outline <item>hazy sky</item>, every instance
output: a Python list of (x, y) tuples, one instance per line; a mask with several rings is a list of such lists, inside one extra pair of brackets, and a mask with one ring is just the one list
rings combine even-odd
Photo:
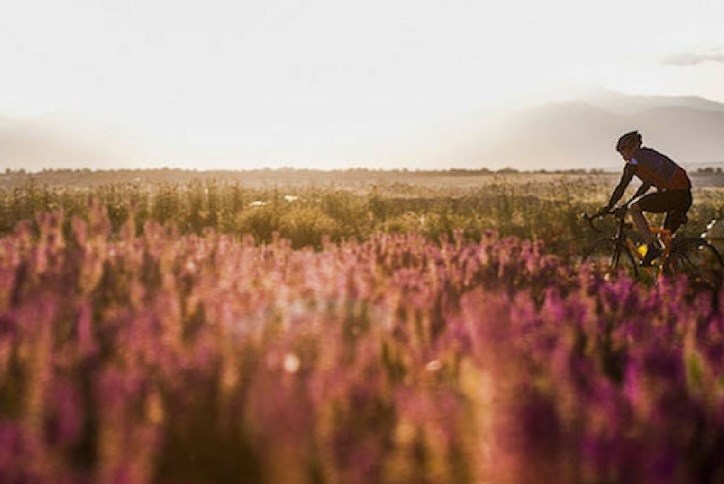
[(435, 1), (248, 0), (191, 2), (183, 0), (130, 1), (0, 0), (0, 116), (40, 117), (84, 123), (91, 119), (105, 135), (113, 125), (136, 141), (142, 162), (237, 167), (292, 165), (339, 166), (362, 164), (385, 166), (427, 134), (490, 110), (490, 106), (513, 105), (566, 95), (594, 86), (635, 94), (693, 94), (724, 102), (724, 0), (676, 2), (617, 0), (588, 2), (579, 0)]

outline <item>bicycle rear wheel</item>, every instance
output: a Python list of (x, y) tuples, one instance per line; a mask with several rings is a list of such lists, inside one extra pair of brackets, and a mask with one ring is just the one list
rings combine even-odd
[(611, 239), (601, 239), (593, 243), (593, 245), (583, 254), (582, 263), (590, 264), (597, 270), (604, 273), (607, 276), (614, 276), (622, 272), (630, 277), (636, 277), (638, 273), (638, 267), (633, 256), (627, 247), (622, 246), (617, 248), (615, 241)]
[(668, 267), (670, 272), (685, 274), (694, 285), (701, 288), (717, 289), (721, 287), (724, 276), (724, 261), (719, 253), (709, 242), (702, 238), (690, 238), (676, 242), (672, 248), (669, 258)]

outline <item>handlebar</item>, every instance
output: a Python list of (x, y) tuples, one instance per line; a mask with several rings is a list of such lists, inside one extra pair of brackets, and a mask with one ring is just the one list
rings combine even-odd
[(619, 219), (623, 219), (625, 215), (625, 210), (621, 210), (618, 208), (605, 212), (600, 212), (590, 215), (585, 212), (580, 215), (589, 225), (594, 232), (598, 233), (602, 233), (603, 231), (595, 225), (594, 221), (600, 218), (612, 215)]

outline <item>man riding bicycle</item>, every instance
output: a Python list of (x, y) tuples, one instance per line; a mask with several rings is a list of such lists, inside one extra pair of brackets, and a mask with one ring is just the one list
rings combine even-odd
[[(650, 148), (642, 147), (642, 137), (636, 130), (625, 134), (619, 138), (616, 148), (626, 162), (620, 182), (613, 192), (607, 205), (601, 209), (600, 213), (609, 213), (623, 195), (634, 174), (642, 180), (642, 184), (632, 198), (633, 202), (628, 205), (635, 225), (648, 246), (647, 253), (641, 264), (647, 266), (660, 256), (663, 250), (656, 236), (651, 232), (647, 221), (642, 212), (667, 213), (663, 227), (674, 233), (686, 220), (686, 215), (692, 203), (691, 183), (686, 171), (665, 155)], [(652, 187), (657, 187), (657, 192), (642, 196)]]

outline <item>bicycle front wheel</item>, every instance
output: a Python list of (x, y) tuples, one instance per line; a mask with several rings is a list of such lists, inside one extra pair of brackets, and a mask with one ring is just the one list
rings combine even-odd
[(593, 244), (588, 250), (584, 252), (582, 263), (590, 264), (597, 270), (602, 272), (607, 276), (614, 276), (622, 272), (630, 277), (636, 277), (638, 272), (638, 267), (633, 256), (627, 247), (623, 246), (618, 247), (613, 239), (600, 239)]
[(703, 238), (690, 238), (674, 243), (669, 259), (669, 271), (673, 273), (681, 273), (686, 275), (691, 283), (698, 287), (713, 289), (720, 289), (724, 275), (724, 262), (721, 256), (713, 246)]

